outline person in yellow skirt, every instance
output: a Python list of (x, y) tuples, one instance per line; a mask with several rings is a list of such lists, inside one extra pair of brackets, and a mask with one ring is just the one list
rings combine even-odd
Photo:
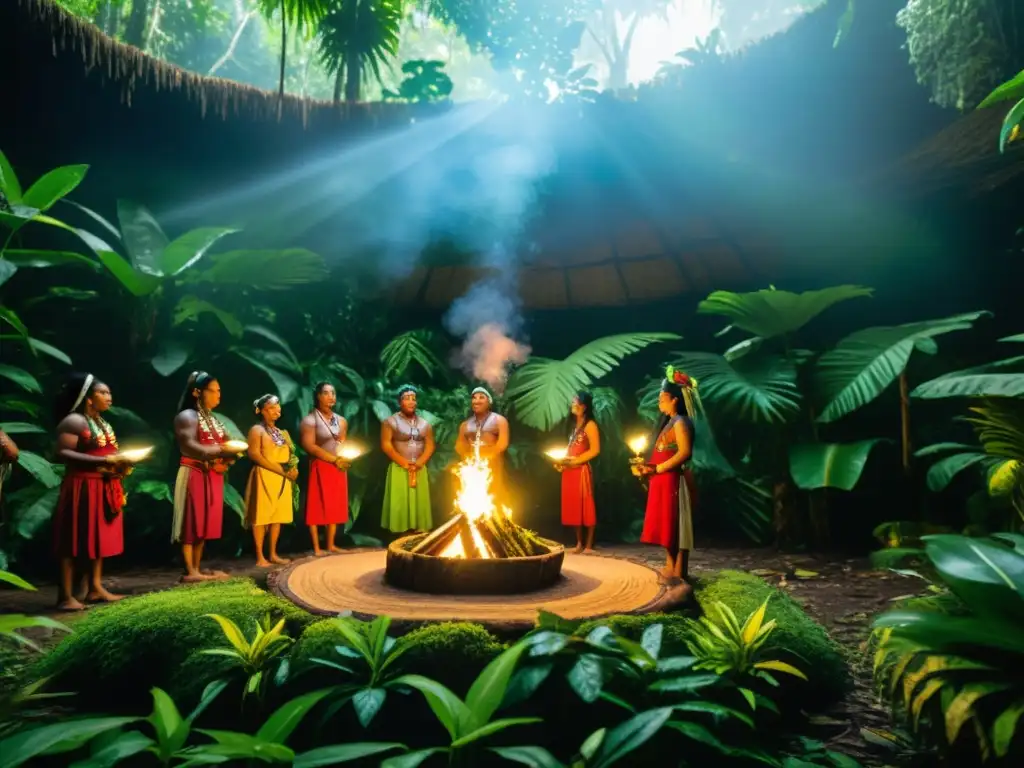
[[(258, 566), (263, 567), (290, 562), (276, 553), (281, 524), (292, 524), (294, 511), (294, 494), (298, 472), (294, 445), (287, 431), (275, 427), (281, 415), (281, 405), (278, 396), (266, 394), (254, 401), (255, 412), (262, 420), (248, 432), (248, 455), (254, 465), (250, 473), (245, 493), (246, 524), (252, 528)], [(264, 557), (263, 545), (268, 529), (270, 534), (269, 559)]]

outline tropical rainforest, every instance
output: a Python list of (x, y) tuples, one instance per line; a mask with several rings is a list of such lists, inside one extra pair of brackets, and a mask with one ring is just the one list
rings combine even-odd
[[(62, 108), (55, 90), (0, 83), (10, 115), (0, 119), (0, 432), (18, 446), (0, 466), (0, 766), (370, 765), (687, 766), (1017, 766), (1024, 752), (1024, 334), (1018, 301), (1024, 251), (1024, 1), (1010, 0), (422, 0), (10, 0), (9, 16), (53, 30), (40, 59), (73, 58), (95, 88), (123, 89), (102, 130)], [(223, 393), (216, 415), (231, 438), (243, 441), (255, 421), (252, 401), (267, 392), (280, 399), (282, 427), (297, 435), (319, 381), (332, 383), (351, 438), (371, 449), (348, 469), (348, 519), (337, 536), (343, 550), (383, 549), (396, 537), (381, 521), (389, 459), (379, 451), (381, 425), (411, 382), (438, 448), (427, 468), (437, 523), (454, 511), (456, 440), (476, 386), (486, 384), (509, 425), (508, 468), (520, 526), (563, 543), (559, 479), (545, 453), (574, 434), (569, 404), (589, 391), (603, 446), (592, 467), (598, 555), (660, 566), (665, 552), (640, 543), (648, 497), (629, 469), (634, 435), (651, 432), (667, 367), (688, 373), (701, 397), (689, 462), (696, 488), (690, 601), (672, 611), (569, 619), (541, 609), (527, 633), (458, 620), (410, 625), (396, 616), (316, 615), (290, 599), (254, 561), (246, 514), (246, 458), (225, 477), (223, 534), (206, 556), (231, 577), (180, 585), (180, 551), (169, 538), (176, 489), (175, 407), (192, 370), (210, 370)], [(400, 156), (410, 134), (491, 102), (592, 127), (567, 154), (576, 170), (639, 155), (644, 135), (621, 114), (660, 115), (674, 148), (647, 141), (648, 170), (685, 145), (704, 207), (742, 166), (778, 203), (759, 225), (825, 232), (770, 264), (725, 226), (735, 261), (653, 237), (664, 262), (617, 247), (591, 262), (564, 198), (597, 201), (609, 180), (599, 171), (575, 184), (528, 169), (527, 155), (502, 155), (502, 178), (531, 189), (529, 215), (497, 190), (481, 204), (469, 180), (426, 195)], [(377, 154), (320, 189), (303, 177), (244, 221), (206, 186), (215, 169), (186, 191), (175, 166), (202, 166), (204, 135), (186, 136), (197, 155), (160, 154), (161, 127), (123, 94), (177, 89), (182, 111), (204, 87), (238, 97), (194, 119), (284, 137), (287, 104), (337, 115), (383, 115)], [(152, 445), (154, 453), (125, 478), (124, 554), (109, 561), (106, 579), (128, 597), (78, 612), (58, 612), (52, 529), (66, 471), (55, 447), (54, 395), (73, 371), (95, 373), (113, 392), (108, 415), (122, 445)], [(808, 169), (822, 200), (850, 181), (875, 184), (875, 207), (846, 196), (857, 223), (842, 235), (797, 202), (781, 163)], [(294, 222), (309, 211), (325, 209), (371, 166), (387, 166), (340, 228), (310, 238)], [(696, 221), (694, 201), (672, 198), (679, 165), (642, 178), (644, 220)], [(517, 261), (500, 255), (524, 243), (479, 244), (496, 232), (516, 238), (543, 215), (565, 224), (558, 250)], [(767, 104), (823, 100), (773, 122), (716, 90), (731, 72), (749, 73)], [(845, 84), (814, 80), (866, 36), (890, 45), (875, 60), (856, 54), (872, 76)], [(878, 136), (845, 135), (840, 104), (890, 89), (890, 113), (870, 117)], [(394, 245), (433, 216), (460, 223), (396, 262)], [(857, 141), (886, 147), (871, 174), (835, 158)], [(242, 146), (217, 162), (269, 184), (272, 174)], [(310, 541), (299, 516), (281, 532), (280, 551), (300, 562)], [(636, 213), (634, 204), (587, 208), (586, 232)], [(405, 294), (392, 285), (426, 272), (456, 297), (433, 299), (429, 279)], [(751, 149), (777, 140), (788, 149), (750, 170)], [(358, 238), (356, 225), (389, 233), (388, 250)], [(902, 227), (898, 238), (868, 217), (879, 209)], [(543, 143), (524, 116), (516, 139)], [(100, 141), (103, 157), (64, 158)], [(376, 124), (349, 141), (375, 143)], [(460, 143), (465, 158), (491, 144)], [(246, 99), (273, 107), (246, 115)], [(815, 59), (796, 56), (811, 38)], [(457, 151), (438, 141), (433, 158)]]

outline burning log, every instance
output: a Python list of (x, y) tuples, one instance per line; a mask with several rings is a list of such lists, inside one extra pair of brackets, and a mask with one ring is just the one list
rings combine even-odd
[(486, 557), (489, 553), (481, 552), (472, 534), (473, 532), (472, 524), (465, 520), (459, 530), (460, 541), (462, 549), (462, 556), (469, 559), (476, 559)]
[(464, 515), (460, 513), (444, 524), (428, 534), (409, 550), (414, 553), (431, 555), (440, 553), (458, 536), (466, 522)]
[(505, 543), (491, 520), (485, 519), (477, 522), (476, 527), (482, 538), (495, 558), (506, 558), (516, 556), (510, 551), (511, 547)]

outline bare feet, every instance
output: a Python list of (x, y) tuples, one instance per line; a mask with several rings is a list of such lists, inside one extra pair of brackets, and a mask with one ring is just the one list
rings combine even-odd
[(86, 602), (115, 602), (124, 598), (124, 595), (113, 594), (101, 586), (100, 587), (91, 589), (86, 597)]
[(582, 544), (577, 544), (574, 550), (574, 553), (579, 554), (583, 552), (583, 548)]
[(333, 544), (329, 546), (329, 552), (334, 553), (340, 553), (344, 551), (342, 548)]
[(263, 558), (258, 558), (256, 562), (256, 566), (262, 568), (267, 568), (271, 567), (271, 563), (267, 560)]
[(76, 598), (71, 597), (57, 604), (57, 611), (80, 611), (84, 610), (86, 606)]
[(201, 573), (186, 573), (181, 577), (180, 582), (184, 584), (191, 583), (195, 583), (208, 580), (208, 577)]
[(314, 552), (314, 556), (317, 557), (322, 557), (325, 553), (323, 550), (319, 549), (315, 549)]
[(592, 547), (588, 547), (584, 549), (583, 550), (583, 554), (594, 554), (594, 550)]
[(277, 564), (286, 564), (290, 562), (289, 558), (284, 558), (280, 556), (275, 554), (276, 555), (272, 555), (270, 559), (272, 563)]
[(224, 580), (230, 578), (229, 574), (223, 571), (217, 570), (212, 571), (202, 572), (204, 577), (209, 580)]

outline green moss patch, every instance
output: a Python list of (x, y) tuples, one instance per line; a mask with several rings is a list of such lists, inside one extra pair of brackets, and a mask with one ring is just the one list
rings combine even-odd
[(191, 690), (196, 678), (216, 669), (217, 658), (203, 656), (189, 663), (186, 677), (183, 666), (198, 650), (225, 644), (219, 625), (204, 615), (216, 613), (235, 621), (250, 639), (255, 631), (255, 622), (268, 613), (274, 620), (285, 618), (287, 634), (295, 637), (316, 620), (310, 614), (256, 587), (252, 580), (236, 580), (191, 585), (131, 598), (93, 610), (74, 625), (74, 632), (25, 672), (31, 679), (52, 675), (48, 690), (76, 692), (73, 703), (78, 709), (113, 713), (148, 711), (150, 687), (159, 686), (173, 695)]
[(698, 582), (697, 597), (703, 609), (707, 610), (718, 601), (730, 607), (741, 622), (758, 608), (767, 598), (771, 597), (766, 614), (766, 621), (776, 620), (776, 627), (765, 646), (766, 653), (794, 664), (809, 677), (810, 682), (801, 698), (801, 705), (808, 708), (820, 706), (839, 698), (849, 689), (851, 682), (848, 667), (842, 649), (828, 634), (824, 628), (810, 617), (799, 604), (783, 591), (766, 583), (762, 578), (750, 573), (726, 570)]

